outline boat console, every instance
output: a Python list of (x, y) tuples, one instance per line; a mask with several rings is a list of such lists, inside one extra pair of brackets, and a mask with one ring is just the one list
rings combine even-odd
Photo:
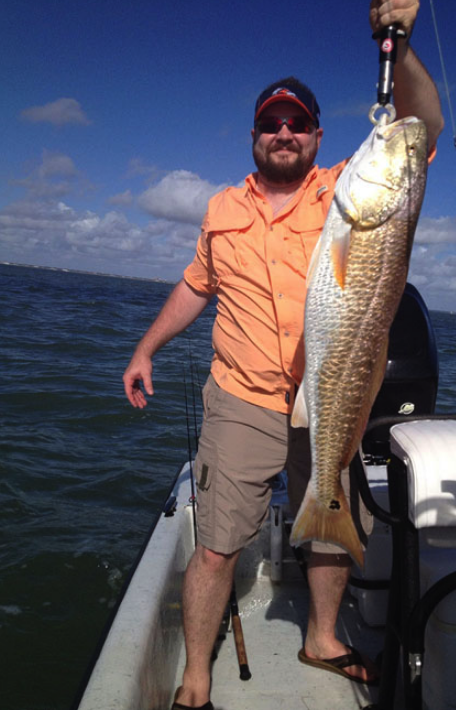
[[(424, 301), (416, 288), (408, 282), (390, 331), (387, 363), (384, 379), (371, 411), (370, 420), (395, 416), (404, 421), (413, 417), (434, 414), (437, 396), (439, 368), (437, 346), (430, 316)], [(389, 458), (389, 423), (368, 428), (363, 440), (363, 455), (380, 464)]]
[(361, 448), (352, 464), (353, 473), (357, 478), (364, 501), (375, 517), (375, 525), (366, 553), (364, 570), (352, 579), (352, 592), (357, 596), (361, 613), (365, 620), (373, 625), (386, 624), (385, 641), (382, 656), (382, 675), (378, 701), (370, 710), (390, 710), (397, 705), (396, 671), (401, 668), (404, 697), (399, 706), (409, 710), (446, 710), (454, 706), (456, 679), (448, 660), (456, 658), (456, 415), (446, 416), (434, 415), (438, 381), (438, 364), (436, 343), (427, 309), (417, 290), (408, 284), (391, 330), (385, 379), (376, 400)]
[[(378, 703), (367, 707), (371, 710), (386, 710), (395, 707), (397, 669), (401, 667), (405, 710), (447, 710), (454, 706), (456, 679), (450, 668), (449, 660), (455, 657), (456, 649), (456, 416), (435, 416), (392, 425), (390, 432), (390, 457), (387, 468), (389, 511), (370, 501), (362, 483), (362, 496), (376, 515), (392, 527), (392, 565), (385, 638), (382, 661), (382, 673)], [(358, 456), (354, 466), (360, 481), (363, 476)]]

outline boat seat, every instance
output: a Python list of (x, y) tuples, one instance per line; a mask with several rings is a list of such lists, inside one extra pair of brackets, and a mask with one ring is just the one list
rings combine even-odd
[(434, 538), (436, 546), (456, 546), (456, 420), (418, 420), (392, 426), (390, 433), (390, 452), (403, 461), (407, 468), (408, 496), (408, 517), (416, 529), (429, 529), (429, 544)]
[(393, 540), (393, 563), (379, 697), (377, 710), (389, 710), (394, 706), (396, 674), (400, 647), (402, 647), (405, 710), (445, 710), (456, 694), (456, 677), (442, 661), (442, 657), (454, 657), (456, 650), (456, 554), (456, 417), (421, 418), (392, 426), (390, 430), (390, 446), (391, 456), (388, 466), (388, 482)]

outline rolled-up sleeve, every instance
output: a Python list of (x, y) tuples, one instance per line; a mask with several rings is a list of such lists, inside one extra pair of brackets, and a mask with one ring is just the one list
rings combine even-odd
[(198, 240), (194, 259), (184, 271), (184, 279), (191, 287), (197, 291), (212, 294), (216, 293), (219, 281), (213, 267), (210, 251), (209, 239), (209, 235), (203, 228)]

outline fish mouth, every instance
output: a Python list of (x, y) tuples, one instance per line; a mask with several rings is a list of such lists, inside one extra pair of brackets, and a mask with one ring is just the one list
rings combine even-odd
[(378, 127), (377, 136), (387, 141), (391, 140), (397, 135), (405, 130), (409, 126), (420, 124), (422, 124), (421, 120), (414, 116), (409, 116), (398, 120), (390, 124), (386, 124)]
[[(375, 155), (374, 143), (379, 140), (384, 141), (386, 144), (392, 141), (399, 135), (404, 135), (404, 144), (411, 145), (421, 138), (420, 137), (425, 129), (423, 122), (415, 116), (408, 116), (389, 124), (378, 126), (377, 129), (373, 134), (368, 149), (372, 147)], [(372, 184), (376, 184), (392, 191), (399, 191), (402, 187), (399, 182), (388, 179), (386, 172), (379, 170), (373, 171), (369, 168), (373, 166), (368, 166), (366, 172), (360, 170), (356, 170), (356, 177), (365, 183)]]

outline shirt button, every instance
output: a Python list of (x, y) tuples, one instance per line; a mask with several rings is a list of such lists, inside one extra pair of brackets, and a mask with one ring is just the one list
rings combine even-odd
[(272, 259), (271, 262), (274, 266), (275, 265), (277, 264), (277, 260), (276, 259)]
[(290, 333), (287, 331), (285, 331), (284, 334), (285, 337), (289, 337)]
[(278, 293), (278, 298), (281, 299), (283, 298), (283, 294), (282, 293)]

